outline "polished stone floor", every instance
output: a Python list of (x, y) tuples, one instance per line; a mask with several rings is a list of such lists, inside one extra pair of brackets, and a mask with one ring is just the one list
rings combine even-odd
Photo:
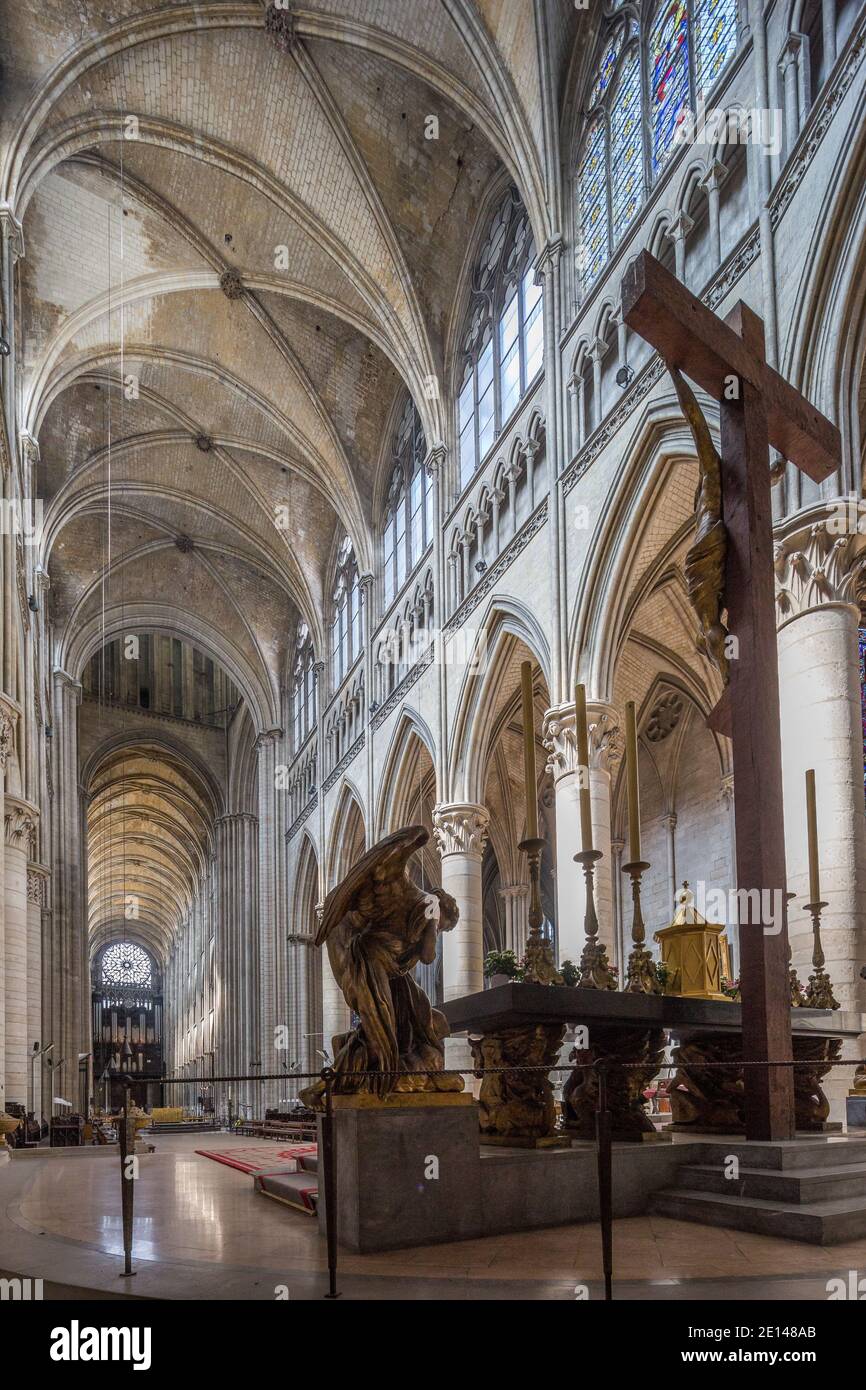
[[(122, 1239), (119, 1171), (115, 1151), (90, 1150), (74, 1156), (12, 1160), (0, 1172), (0, 1269), (50, 1280), (55, 1284), (162, 1298), (236, 1298), (259, 1299), (321, 1297), (327, 1288), (325, 1250), (315, 1220), (255, 1194), (251, 1177), (194, 1153), (196, 1148), (230, 1146), (225, 1134), (162, 1137), (154, 1154), (142, 1156), (135, 1190), (134, 1279), (122, 1280)], [(829, 1249), (645, 1215), (615, 1222), (614, 1269), (617, 1297), (632, 1299), (824, 1299), (828, 1278), (866, 1267), (866, 1239)], [(597, 1225), (584, 1224), (365, 1256), (340, 1256), (339, 1286), (345, 1298), (574, 1299), (584, 1286), (596, 1297), (602, 1273), (600, 1235)]]

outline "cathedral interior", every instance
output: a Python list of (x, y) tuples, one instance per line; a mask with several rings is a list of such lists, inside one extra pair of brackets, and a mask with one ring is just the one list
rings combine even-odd
[[(829, 1278), (866, 1265), (866, 516), (866, 7), (854, 0), (183, 0), (5, 0), (0, 48), (0, 314), (3, 528), (0, 537), (0, 976), (0, 1272), (115, 1299), (129, 1232), (117, 1150), (141, 1154), (130, 1227), (138, 1297), (321, 1298), (336, 1258), (319, 1228), (310, 1146), (326, 1164), (330, 1130), (346, 1154), (365, 1118), (384, 1164), (391, 1110), (350, 1109), (346, 1072), (388, 1071), (364, 1007), (390, 970), (402, 1072), (409, 1005), (427, 1029), (411, 1066), (442, 1147), (442, 1217), (389, 1214), (390, 1241), (374, 1241), (376, 1174), (340, 1226), (343, 1293), (358, 1298), (605, 1298), (598, 1211), (554, 1203), (569, 1115), (577, 1136), (565, 1157), (594, 1174), (596, 1131), (568, 1063), (613, 1039), (613, 1013), (593, 1015), (588, 1044), (520, 990), (563, 1001), (581, 987), (646, 1012), (647, 1072), (627, 1111), (652, 1144), (613, 1141), (630, 1197), (615, 1213), (616, 1270), (638, 1297), (825, 1298)], [(756, 446), (770, 520), (753, 548), (767, 581), (766, 642), (716, 661), (706, 631), (741, 602), (716, 583), (711, 620), (699, 604), (701, 498), (713, 465), (723, 468), (731, 580), (733, 409), (694, 378), (704, 435), (695, 433), (662, 350), (635, 327), (627, 296), (646, 265), (709, 322), (760, 321), (760, 360), (832, 429), (836, 463), (819, 482), (769, 436)], [(705, 1201), (673, 1161), (710, 1103), (692, 1087), (701, 1060), (725, 1058), (747, 1119), (707, 1131), (756, 1138), (742, 1066), (764, 964), (798, 1059), (810, 1011), (824, 1011), (812, 1089), (814, 1143), (846, 1145), (845, 1174), (779, 1231), (778, 1191), (754, 1181), (747, 1215)], [(361, 898), (352, 899), (356, 936), (341, 955), (348, 885), (382, 870), (375, 847), (409, 827), (422, 828), (392, 890), (431, 926), (398, 960)], [(779, 799), (745, 755), (748, 698), (769, 689)], [(536, 1065), (546, 1116), (524, 1133), (514, 1116), (539, 1096), (509, 1092), (503, 1066)], [(767, 835), (783, 858), (779, 881), (743, 882), (748, 839)], [(291, 1144), (295, 1196), (266, 1203), (268, 1166)], [(507, 1212), (470, 1195), (496, 1165), (518, 1195)], [(744, 897), (785, 899), (754, 948)], [(480, 1105), (483, 1157), (445, 1159)], [(736, 1058), (710, 1029), (727, 1010), (744, 1024)], [(510, 1002), (484, 1032), (497, 988)], [(738, 723), (714, 720), (729, 691)]]

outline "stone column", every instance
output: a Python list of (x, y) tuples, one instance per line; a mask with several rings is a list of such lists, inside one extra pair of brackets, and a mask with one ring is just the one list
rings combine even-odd
[(607, 343), (601, 339), (596, 339), (589, 350), (588, 355), (592, 364), (593, 390), (592, 412), (593, 416), (592, 423), (593, 431), (600, 425), (602, 417), (602, 401), (601, 397), (602, 379), (602, 361), (607, 352)]
[(34, 1043), (38, 1041), (40, 1048), (52, 1040), (43, 1037), (42, 1010), (42, 949), (43, 915), (45, 911), (48, 870), (43, 864), (29, 863), (27, 873), (27, 992), (28, 1106), (38, 1117), (41, 1113), (42, 1099), (42, 1061), (32, 1066), (30, 1060)]
[(82, 833), (82, 803), (78, 764), (78, 708), (81, 698), (81, 684), (59, 668), (53, 672), (53, 736), (51, 744), (55, 793), (53, 807), (52, 853), (53, 936), (51, 969), (52, 995), (47, 1013), (50, 1018), (49, 1040), (56, 1043), (52, 1058), (55, 1067), (63, 1066), (56, 1079), (63, 1097), (78, 1105), (78, 1053), (84, 1051), (89, 1019), (82, 1018), (82, 1001), (87, 984), (86, 974), (87, 946), (84, 844)]
[[(826, 521), (833, 508), (824, 503), (788, 523), (777, 541), (776, 554), (780, 693), (788, 889), (797, 895), (789, 906), (789, 926), (794, 962), (805, 985), (810, 969), (812, 944), (811, 923), (803, 908), (809, 899), (804, 775), (807, 768), (815, 768), (822, 900), (829, 902), (822, 916), (822, 940), (827, 969), (842, 1009), (863, 1011), (866, 1006), (866, 985), (858, 976), (866, 960), (866, 815), (864, 811), (863, 752), (859, 678), (857, 584), (865, 557), (860, 536), (834, 533), (835, 520)], [(841, 1080), (833, 1089), (844, 1094)]]
[(783, 77), (785, 134), (785, 158), (789, 156), (797, 140), (799, 133), (799, 69), (801, 57), (802, 36), (796, 33), (790, 33), (787, 38), (782, 50), (780, 65)]
[(524, 883), (505, 885), (499, 889), (505, 910), (505, 948), (513, 951), (517, 958), (521, 959), (525, 951), (528, 929), (529, 885)]
[(28, 1095), (28, 959), (27, 868), (34, 843), (39, 814), (37, 808), (21, 799), (7, 794), (4, 802), (5, 860), (4, 907), (5, 942), (4, 947), (5, 1055), (6, 1101), (26, 1106)]
[(442, 887), (456, 899), (461, 914), (456, 928), (443, 937), (443, 980), (445, 1001), (483, 989), (483, 919), (481, 865), (489, 824), (489, 814), (484, 806), (471, 803), (450, 803), (437, 806), (433, 812), (434, 835), (442, 859)]
[[(282, 792), (282, 775), (278, 775), (278, 766), (284, 766), (283, 729), (272, 728), (258, 733), (255, 746), (258, 756), (258, 894), (259, 914), (258, 979), (255, 985), (259, 1000), (259, 1044), (257, 1050), (263, 1075), (280, 1071), (285, 1058), (284, 1049), (278, 1051), (275, 1046), (277, 1024), (287, 1026), (289, 1004), (284, 977), (284, 947), (286, 932), (286, 890), (283, 858), (285, 851), (285, 798)], [(274, 1106), (279, 1098), (279, 1083), (271, 1082), (262, 1087), (262, 1106)]]
[(678, 279), (685, 283), (686, 259), (686, 240), (694, 225), (693, 220), (685, 213), (681, 212), (670, 225), (667, 232), (669, 239), (673, 241), (675, 253), (675, 272)]
[(676, 812), (670, 812), (662, 818), (667, 832), (666, 838), (669, 892), (668, 890), (668, 906), (673, 913), (675, 897), (678, 889), (676, 859), (676, 833), (678, 817)]
[[(331, 1054), (332, 1059), (335, 1055), (334, 1038), (346, 1033), (351, 1028), (351, 1014), (332, 970), (326, 946), (321, 949), (323, 1038), (320, 1046)], [(321, 922), (322, 904), (317, 904), (316, 911), (317, 923)], [(323, 1065), (323, 1058), (317, 1058), (317, 1064)]]
[(836, 0), (822, 0), (822, 26), (824, 57), (824, 79), (828, 77), (836, 59)]
[(721, 264), (720, 201), (720, 188), (727, 174), (727, 167), (719, 161), (713, 161), (701, 181), (708, 198), (708, 216), (711, 253), (711, 267), (714, 271)]
[(573, 859), (581, 849), (579, 791), (588, 781), (591, 797), (594, 848), (601, 850), (604, 857), (596, 863), (595, 898), (600, 940), (607, 946), (610, 958), (613, 946), (613, 890), (610, 825), (611, 762), (621, 751), (617, 712), (610, 706), (600, 702), (589, 702), (587, 709), (590, 767), (582, 770), (577, 761), (573, 703), (548, 710), (544, 716), (543, 740), (549, 754), (547, 766), (554, 779), (557, 845), (557, 912), (559, 961), (569, 959), (578, 965), (584, 942), (585, 882), (582, 868)]
[[(216, 980), (215, 1024), (218, 1040), (219, 1071), (225, 1075), (257, 1074), (256, 1062), (260, 1062), (261, 1035), (258, 992), (260, 976), (259, 958), (258, 867), (258, 823), (254, 816), (243, 811), (217, 819), (218, 907), (215, 932)], [(260, 1088), (247, 1083), (231, 1083), (230, 1088), (236, 1112), (238, 1103), (256, 1104)]]

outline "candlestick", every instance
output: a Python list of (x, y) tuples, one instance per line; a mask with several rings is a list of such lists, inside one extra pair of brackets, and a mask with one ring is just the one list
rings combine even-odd
[(521, 666), (521, 679), (526, 805), (526, 840), (534, 840), (538, 838), (537, 792), (533, 694), (532, 689), (532, 662), (524, 661)]
[(807, 828), (809, 869), (809, 903), (817, 903), (820, 899), (820, 888), (816, 804), (815, 775), (814, 769), (808, 769), (805, 774), (806, 786)]
[(827, 906), (827, 902), (814, 899), (805, 905), (812, 919), (813, 933), (812, 973), (804, 994), (804, 1003), (806, 1007), (827, 1010), (837, 1010), (840, 1006), (834, 995), (831, 980), (825, 969), (825, 962), (820, 933), (820, 922), (822, 910)]
[(611, 990), (616, 989), (616, 983), (607, 956), (606, 946), (598, 940), (599, 927), (594, 900), (594, 879), (595, 863), (603, 857), (602, 851), (590, 849), (579, 852), (573, 859), (583, 867), (586, 886), (585, 941), (581, 957), (578, 987)]
[(546, 841), (539, 838), (528, 838), (518, 844), (518, 849), (527, 854), (530, 883), (530, 898), (528, 919), (529, 927), (524, 959), (524, 982), (544, 984), (563, 984), (563, 978), (556, 968), (551, 942), (542, 935), (543, 912), (540, 893), (540, 877), (541, 855)]
[(625, 992), (659, 994), (663, 992), (658, 976), (656, 964), (651, 953), (645, 946), (646, 934), (640, 899), (641, 878), (651, 865), (645, 861), (633, 861), (623, 866), (623, 872), (628, 873), (632, 884), (633, 912), (631, 935), (633, 947), (628, 959)]
[(630, 861), (635, 864), (641, 862), (641, 850), (638, 763), (635, 701), (627, 701), (626, 706), (626, 752)]
[(591, 806), (591, 797), (589, 783), (589, 762), (588, 733), (585, 686), (578, 683), (575, 688), (575, 731), (578, 759), (579, 793), (582, 851), (589, 852), (593, 850)]

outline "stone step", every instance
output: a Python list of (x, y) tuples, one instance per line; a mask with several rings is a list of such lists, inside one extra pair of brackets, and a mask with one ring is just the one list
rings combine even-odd
[(773, 1237), (798, 1240), (808, 1243), (828, 1245), (854, 1240), (866, 1234), (866, 1197), (857, 1197), (819, 1202), (804, 1206), (761, 1199), (670, 1189), (654, 1194), (650, 1203), (650, 1212), (670, 1218), (748, 1231)]
[(853, 1139), (842, 1136), (827, 1137), (819, 1135), (783, 1141), (761, 1142), (747, 1142), (734, 1137), (729, 1140), (705, 1142), (701, 1147), (702, 1158), (706, 1164), (721, 1164), (731, 1155), (737, 1156), (742, 1166), (757, 1169), (788, 1171), (795, 1169), (842, 1166), (866, 1162), (866, 1139)]
[(740, 1196), (804, 1205), (841, 1198), (866, 1196), (866, 1163), (784, 1170), (783, 1171), (740, 1166), (738, 1178), (726, 1177), (724, 1168), (713, 1165), (685, 1165), (679, 1170), (678, 1180), (686, 1190)]

